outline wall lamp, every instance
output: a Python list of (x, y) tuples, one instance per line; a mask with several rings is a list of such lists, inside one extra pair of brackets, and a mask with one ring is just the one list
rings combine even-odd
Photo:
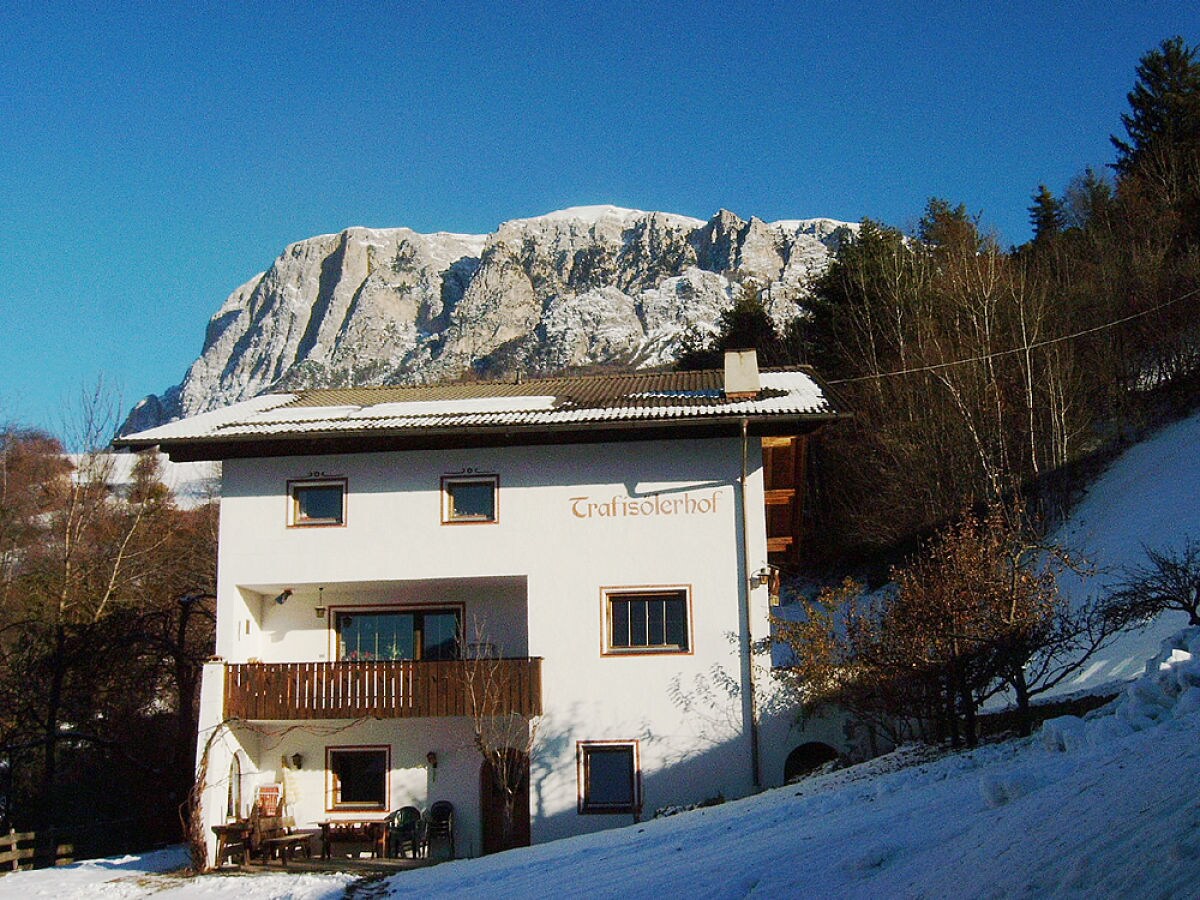
[(437, 770), (436, 769), (438, 765), (438, 760), (436, 752), (430, 750), (426, 755), (426, 759), (430, 768)]
[(286, 588), (274, 598), (274, 602), (279, 605), (283, 604), (294, 594), (291, 588)]
[(751, 588), (756, 588), (769, 584), (771, 577), (771, 570), (769, 566), (763, 566), (761, 569), (751, 575), (749, 580)]
[(303, 761), (303, 757), (301, 753), (296, 753), (291, 756), (291, 761), (293, 769), (300, 769)]

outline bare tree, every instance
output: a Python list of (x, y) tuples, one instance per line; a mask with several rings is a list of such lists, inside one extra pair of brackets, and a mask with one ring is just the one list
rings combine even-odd
[(1023, 734), (1031, 728), (1031, 699), (1061, 683), (1108, 643), (1125, 624), (1106, 602), (1073, 605), (1058, 591), (1058, 577), (1064, 569), (1081, 570), (1079, 563), (1039, 531), (1018, 499), (991, 502), (982, 514), (969, 511), (939, 533), (909, 564), (892, 570), (895, 591), (872, 606), (861, 601), (859, 586), (850, 581), (806, 604), (806, 616), (801, 622), (777, 624), (777, 634), (790, 645), (797, 660), (793, 673), (806, 704), (836, 703), (897, 739), (913, 732), (928, 736), (927, 724), (937, 724), (935, 735), (972, 745), (976, 738), (978, 709), (985, 700), (1006, 689), (1013, 693)]
[[(8, 774), (3, 813), (32, 828), (106, 814), (117, 792), (95, 788), (130, 778), (155, 787), (143, 793), (169, 811), (174, 803), (161, 804), (163, 797), (182, 799), (189, 785), (195, 730), (195, 676), (201, 660), (211, 652), (211, 621), (196, 604), (182, 605), (178, 599), (189, 591), (210, 592), (215, 569), (214, 510), (178, 510), (161, 480), (156, 457), (146, 454), (134, 463), (132, 486), (117, 485), (106, 443), (114, 421), (99, 390), (86, 396), (72, 436), (73, 455), (50, 436), (14, 428), (0, 436), (0, 710), (0, 753)], [(170, 839), (171, 813), (158, 812), (144, 825), (149, 840)], [(175, 653), (155, 636), (175, 638), (181, 652)]]
[(1200, 625), (1200, 543), (1186, 536), (1181, 547), (1161, 549), (1143, 547), (1147, 563), (1125, 569), (1124, 578), (1110, 598), (1112, 616), (1131, 624), (1145, 624), (1162, 612), (1170, 610), (1187, 613), (1191, 626)]
[(511, 846), (516, 833), (516, 807), (518, 798), (528, 789), (531, 757), (537, 746), (541, 715), (534, 713), (523, 690), (519, 670), (498, 654), (494, 644), (487, 640), (486, 628), (477, 624), (475, 640), (467, 645), (464, 663), (465, 686), (472, 726), (473, 742), (491, 774), (494, 789), (503, 797), (503, 847)]

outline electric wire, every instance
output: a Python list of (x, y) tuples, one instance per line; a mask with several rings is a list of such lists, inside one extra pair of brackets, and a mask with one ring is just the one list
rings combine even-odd
[(922, 366), (839, 379), (830, 379), (825, 382), (830, 385), (836, 385), (915, 374), (969, 364), (1021, 353), (1072, 340), (1118, 326), (1145, 316), (1149, 315), (1200, 294), (1200, 288), (1196, 288), (1184, 294), (1142, 311), (1072, 333), (986, 354)]

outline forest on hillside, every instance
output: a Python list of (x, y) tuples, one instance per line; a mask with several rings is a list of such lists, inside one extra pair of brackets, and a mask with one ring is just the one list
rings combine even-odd
[(1146, 427), (1195, 403), (1200, 367), (1200, 66), (1196, 49), (1175, 36), (1144, 55), (1137, 67), (1128, 110), (1117, 117), (1122, 135), (1112, 137), (1115, 158), (1106, 169), (1087, 168), (1057, 192), (1037, 184), (1028, 208), (1034, 237), (1022, 246), (1004, 248), (965, 206), (943, 198), (930, 199), (912, 233), (869, 219), (843, 245), (799, 317), (784, 330), (770, 320), (751, 285), (724, 318), (715, 341), (690, 345), (680, 364), (690, 368), (718, 365), (720, 349), (755, 345), (766, 364), (812, 363), (854, 416), (821, 434), (809, 562), (835, 565), (913, 548), (914, 540), (958, 516), (971, 504), (1020, 490), (1043, 514), (1060, 514), (1085, 475)]

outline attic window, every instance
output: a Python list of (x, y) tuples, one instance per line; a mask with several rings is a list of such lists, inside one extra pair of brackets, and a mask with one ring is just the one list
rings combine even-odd
[(345, 509), (346, 483), (345, 479), (316, 481), (299, 481), (289, 482), (289, 526), (321, 526), (345, 524)]
[(454, 477), (442, 477), (442, 524), (497, 523), (497, 509), (498, 475)]

